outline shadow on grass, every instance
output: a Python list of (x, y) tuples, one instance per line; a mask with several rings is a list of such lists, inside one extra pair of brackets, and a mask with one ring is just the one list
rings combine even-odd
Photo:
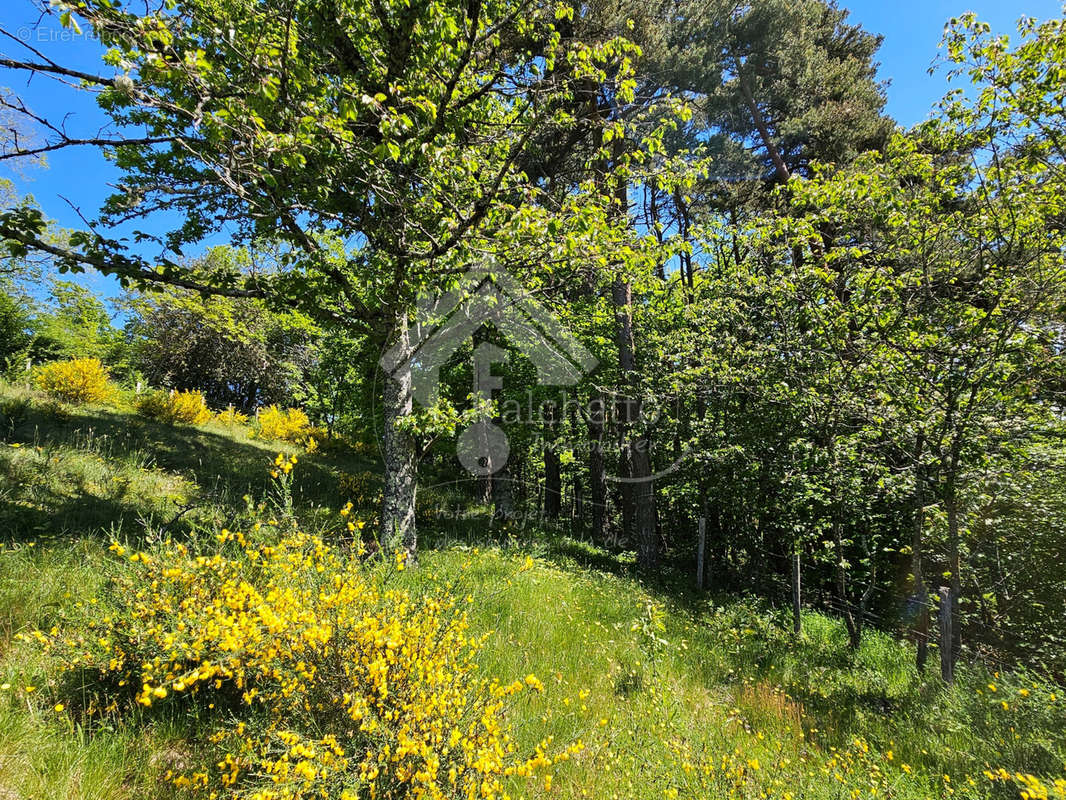
[[(299, 452), (293, 445), (248, 439), (247, 430), (168, 425), (112, 409), (91, 407), (69, 410), (30, 402), (19, 409), (17, 417), (0, 420), (0, 433), (8, 443), (32, 449), (43, 463), (16, 469), (12, 458), (0, 459), (0, 538), (25, 539), (49, 535), (97, 535), (117, 529), (132, 534), (146, 522), (183, 529), (197, 515), (223, 519), (232, 517), (247, 508), (246, 496), (260, 500), (271, 490), (270, 467), (277, 452)], [(293, 502), (297, 518), (311, 520), (344, 504), (338, 484), (339, 473), (375, 469), (371, 460), (348, 452), (326, 452), (302, 456), (293, 476)], [(96, 459), (100, 472), (111, 474), (141, 470), (160, 470), (185, 482), (187, 497), (140, 496), (135, 491), (124, 494), (121, 486), (91, 487), (73, 470), (64, 468), (63, 457)]]

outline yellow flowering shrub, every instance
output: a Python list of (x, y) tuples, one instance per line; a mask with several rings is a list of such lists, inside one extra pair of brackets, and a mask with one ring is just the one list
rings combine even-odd
[(228, 427), (238, 427), (247, 423), (248, 416), (236, 410), (231, 404), (224, 410), (217, 413), (214, 420)]
[(139, 398), (136, 405), (138, 413), (147, 417), (171, 424), (202, 424), (211, 420), (212, 416), (202, 392), (190, 390), (189, 391), (149, 392)]
[(298, 444), (305, 444), (311, 436), (313, 429), (306, 413), (300, 409), (296, 408), (282, 409), (275, 404), (261, 409), (258, 416), (259, 436), (264, 439), (287, 441)]
[(35, 377), (36, 385), (53, 398), (73, 403), (103, 403), (113, 398), (116, 392), (114, 385), (110, 381), (108, 371), (98, 358), (80, 358), (67, 361), (52, 362), (39, 368)]
[(341, 472), (338, 481), (338, 488), (343, 497), (349, 498), (358, 506), (375, 506), (381, 503), (383, 484), (382, 477), (378, 474), (368, 471), (363, 471), (356, 474)]
[[(390, 570), (368, 568), (360, 559), (313, 536), (256, 524), (247, 534), (223, 529), (210, 549), (169, 541), (149, 552), (129, 553), (117, 542), (111, 548), (120, 562), (104, 605), (113, 611), (67, 630), (32, 634), (99, 698), (82, 711), (113, 714), (132, 707), (190, 709), (201, 720), (214, 720), (195, 767), (169, 777), (173, 784), (201, 796), (271, 800), (310, 798), (504, 798), (506, 782), (521, 779), (582, 749), (580, 743), (550, 756), (547, 742), (522, 755), (507, 729), (505, 709), (523, 693), (544, 691), (535, 675), (504, 685), (479, 677), (474, 659), (484, 639), (470, 635), (466, 616), (446, 591), (417, 596), (388, 585)], [(68, 707), (86, 695), (72, 690)]]

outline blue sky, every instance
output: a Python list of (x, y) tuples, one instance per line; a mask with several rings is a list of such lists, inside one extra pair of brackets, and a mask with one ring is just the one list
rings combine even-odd
[[(881, 79), (889, 80), (887, 112), (906, 127), (924, 119), (947, 88), (943, 70), (932, 76), (926, 72), (940, 54), (938, 46), (946, 20), (967, 10), (974, 10), (997, 31), (1014, 32), (1016, 19), (1023, 14), (1043, 19), (1061, 14), (1061, 0), (1024, 0), (1017, 4), (1008, 0), (840, 0), (840, 5), (851, 11), (851, 19), (870, 31), (885, 36), (879, 55)], [(92, 148), (52, 153), (48, 168), (12, 170), (0, 164), (0, 177), (13, 179), (19, 194), (32, 194), (47, 215), (66, 227), (81, 227), (76, 207), (92, 219), (118, 173)], [(62, 63), (111, 75), (110, 68), (99, 66), (97, 42), (59, 28), (32, 29), (38, 14), (29, 0), (5, 0), (0, 6), (0, 25)], [(1, 78), (34, 104), (34, 110), (47, 118), (67, 117), (70, 131), (97, 131), (105, 122), (89, 98), (39, 76), (28, 86), (16, 83), (8, 72)], [(115, 281), (98, 276), (86, 276), (85, 281), (109, 296), (117, 291)], [(11, 41), (0, 43), (0, 52), (26, 57)], [(137, 226), (152, 233), (162, 231), (143, 222)]]

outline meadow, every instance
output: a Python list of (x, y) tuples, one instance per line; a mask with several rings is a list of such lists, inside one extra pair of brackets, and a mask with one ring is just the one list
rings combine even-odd
[[(437, 522), (436, 545), (422, 548), (417, 566), (370, 557), (363, 531), (375, 512), (365, 491), (354, 497), (352, 476), (375, 471), (374, 453), (348, 446), (306, 448), (261, 438), (247, 424), (169, 424), (137, 415), (130, 395), (100, 405), (66, 406), (33, 389), (7, 384), (0, 397), (0, 798), (335, 797), (803, 798), (1066, 797), (1066, 694), (1046, 676), (974, 663), (962, 664), (954, 686), (941, 683), (935, 664), (917, 674), (911, 644), (873, 630), (853, 652), (841, 621), (809, 610), (798, 638), (785, 611), (756, 598), (696, 593), (669, 570), (657, 581), (638, 580), (632, 554), (613, 552), (573, 537), (562, 525), (523, 527), (504, 533), (475, 518)], [(383, 656), (392, 701), (410, 689), (412, 699), (375, 717), (380, 728), (345, 737), (359, 699), (382, 703), (373, 673), (331, 672), (329, 650), (306, 645), (305, 665), (258, 654), (265, 643), (234, 623), (267, 607), (286, 622), (277, 638), (323, 626), (355, 664), (381, 644), (365, 638), (366, 620), (380, 620), (423, 648), (410, 656)], [(456, 762), (458, 778), (435, 795), (393, 758), (404, 731), (448, 721), (423, 714), (427, 696), (464, 719), (475, 706), (485, 715), (468, 728), (471, 752), (498, 754), (498, 766), (479, 765), (441, 744), (442, 764)], [(180, 680), (165, 654), (192, 647), (217, 672)], [(370, 777), (354, 748), (382, 756), (382, 777)], [(423, 531), (434, 530), (433, 497), (424, 502)], [(448, 679), (430, 683), (422, 664), (440, 665)], [(329, 585), (350, 593), (340, 605), (323, 598)], [(246, 591), (240, 606), (225, 606), (228, 590)], [(263, 741), (279, 735), (286, 744), (263, 750)], [(146, 681), (123, 690), (123, 675)], [(118, 641), (129, 664), (116, 666)], [(226, 636), (249, 636), (236, 646)], [(462, 783), (471, 769), (480, 780)]]

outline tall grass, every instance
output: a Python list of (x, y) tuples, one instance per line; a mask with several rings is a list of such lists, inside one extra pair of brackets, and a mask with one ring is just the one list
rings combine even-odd
[[(853, 653), (839, 619), (806, 613), (802, 637), (793, 637), (783, 612), (751, 598), (682, 596), (638, 581), (631, 574), (632, 559), (554, 534), (528, 531), (520, 548), (469, 544), (477, 521), (425, 519), (426, 540), (439, 546), (420, 555), (420, 567), (391, 577), (416, 594), (445, 586), (464, 602), (473, 632), (490, 634), (478, 658), (482, 673), (505, 680), (532, 673), (544, 680), (545, 694), (527, 694), (509, 711), (519, 754), (549, 736), (561, 747), (580, 739), (586, 748), (532, 785), (514, 783), (512, 797), (637, 799), (691, 798), (1018, 797), (1014, 781), (990, 781), (983, 773), (1001, 768), (1053, 778), (1066, 770), (1066, 697), (1060, 688), (1029, 675), (964, 665), (954, 688), (944, 688), (934, 670), (918, 675), (910, 646), (872, 629)], [(0, 657), (0, 741), (0, 800), (11, 797), (146, 798), (170, 796), (159, 776), (182, 763), (198, 735), (192, 720), (129, 717), (91, 724), (55, 710), (56, 666), (16, 633), (55, 625), (63, 608), (93, 608), (109, 538), (198, 535), (241, 520), (250, 500), (266, 493), (266, 470), (281, 445), (256, 442), (239, 429), (208, 425), (178, 429), (137, 418), (126, 410), (57, 409), (32, 392), (0, 387)], [(349, 498), (336, 476), (374, 469), (367, 455), (316, 453), (301, 459), (294, 478), (293, 512), (306, 530), (318, 529)]]

